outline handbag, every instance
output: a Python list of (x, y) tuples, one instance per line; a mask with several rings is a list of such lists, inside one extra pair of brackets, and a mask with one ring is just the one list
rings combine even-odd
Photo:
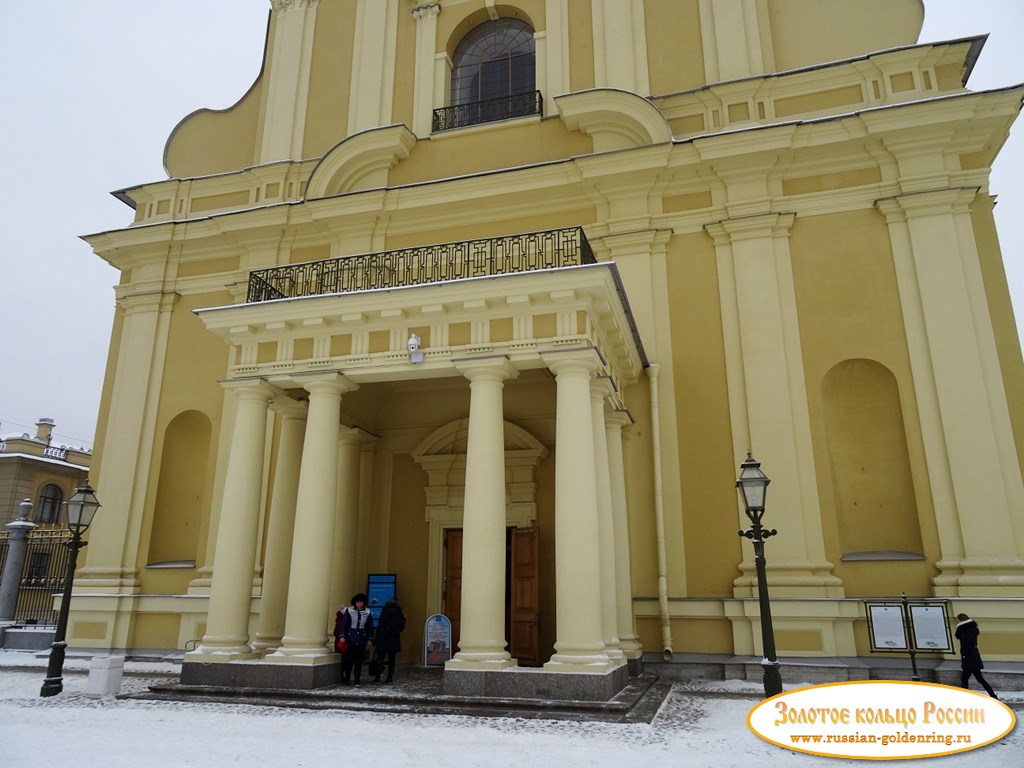
[(343, 636), (338, 636), (335, 640), (334, 648), (335, 652), (342, 654), (346, 653), (348, 649), (348, 644), (347, 639)]
[(384, 663), (379, 654), (375, 651), (373, 656), (369, 663), (368, 668), (369, 674), (373, 677), (378, 678), (383, 671), (384, 667)]

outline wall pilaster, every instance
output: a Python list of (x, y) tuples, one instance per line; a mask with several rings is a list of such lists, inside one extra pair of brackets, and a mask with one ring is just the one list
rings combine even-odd
[[(717, 254), (733, 443), (738, 455), (751, 449), (772, 479), (766, 522), (781, 533), (773, 541), (768, 573), (773, 593), (797, 596), (842, 596), (841, 582), (831, 574), (832, 564), (826, 560), (817, 489), (804, 370), (789, 249), (788, 234), (794, 218), (792, 214), (768, 214), (726, 220), (706, 227), (713, 238)], [(752, 554), (745, 548), (742, 574), (734, 583), (736, 597), (755, 597), (756, 583)], [(738, 521), (743, 527), (744, 513), (738, 508)]]

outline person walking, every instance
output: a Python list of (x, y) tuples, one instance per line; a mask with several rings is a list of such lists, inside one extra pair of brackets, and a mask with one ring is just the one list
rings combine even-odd
[[(384, 683), (393, 683), (393, 678), (397, 653), (401, 650), (400, 633), (404, 630), (406, 623), (406, 618), (396, 598), (392, 597), (386, 603), (381, 612), (376, 631), (374, 643), (375, 651), (379, 659), (383, 661), (386, 655), (387, 673)], [(383, 670), (379, 669), (374, 677), (374, 682), (380, 682), (380, 675)]]
[(347, 648), (342, 658), (342, 682), (346, 685), (350, 685), (350, 680), (354, 682), (355, 687), (360, 687), (361, 672), (365, 657), (366, 647), (373, 635), (374, 624), (372, 614), (366, 606), (367, 599), (365, 593), (358, 593), (352, 597), (351, 606), (343, 608), (339, 636), (346, 638)]
[(958, 623), (955, 630), (955, 637), (960, 641), (961, 663), (961, 687), (967, 689), (969, 685), (970, 676), (974, 676), (991, 697), (998, 699), (991, 685), (986, 681), (981, 672), (984, 667), (978, 646), (978, 637), (980, 633), (977, 623), (966, 614), (961, 613), (957, 615)]

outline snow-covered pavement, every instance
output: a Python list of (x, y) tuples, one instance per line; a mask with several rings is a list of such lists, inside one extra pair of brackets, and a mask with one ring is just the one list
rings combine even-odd
[[(761, 765), (814, 767), (863, 764), (788, 751), (763, 741), (746, 728), (746, 714), (757, 701), (706, 697), (688, 686), (676, 685), (651, 724), (582, 723), (559, 721), (284, 709), (238, 704), (145, 701), (87, 697), (85, 674), (65, 674), (63, 694), (45, 700), (37, 695), (45, 673), (45, 661), (28, 654), (0, 653), (0, 760), (6, 768), (27, 768), (51, 760), (65, 760), (80, 768), (216, 766), (306, 766), (324, 768), (351, 761), (390, 767), (413, 766), (480, 768), (558, 766), (562, 768), (690, 766), (750, 768)], [(1020, 725), (1000, 741), (981, 749), (946, 757), (901, 762), (936, 766), (1014, 768), (1024, 765), (1024, 737)], [(124, 678), (122, 692), (141, 691), (163, 673), (174, 671), (173, 664), (127, 664), (135, 674)], [(70, 659), (65, 671), (87, 670), (87, 661)], [(751, 683), (730, 682), (736, 691), (757, 690)]]

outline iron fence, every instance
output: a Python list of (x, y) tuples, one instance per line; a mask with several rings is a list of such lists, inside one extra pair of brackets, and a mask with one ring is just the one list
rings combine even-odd
[(503, 120), (515, 117), (535, 115), (543, 116), (543, 99), (540, 91), (532, 91), (497, 98), (440, 108), (433, 111), (432, 123), (433, 132)]
[[(28, 533), (25, 562), (20, 576), (18, 598), (14, 619), (19, 624), (38, 626), (55, 626), (57, 622), (57, 611), (53, 606), (53, 595), (63, 591), (71, 534), (67, 529), (53, 530), (35, 530)], [(2, 573), (9, 549), (9, 531), (0, 529), (0, 573)]]
[(304, 263), (250, 272), (247, 301), (251, 303), (276, 299), (398, 287), (594, 263), (596, 259), (581, 227), (425, 246)]

